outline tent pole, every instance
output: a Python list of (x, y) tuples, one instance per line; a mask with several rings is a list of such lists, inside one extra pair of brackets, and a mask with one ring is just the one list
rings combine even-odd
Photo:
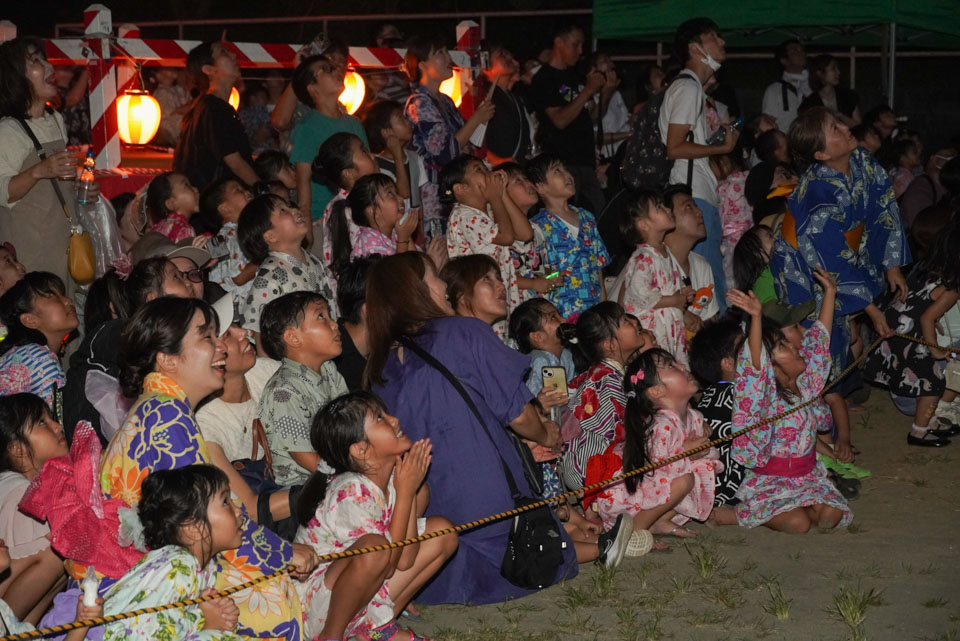
[(895, 71), (896, 49), (896, 23), (892, 22), (889, 27), (888, 70), (888, 102), (891, 109), (894, 109), (895, 89)]

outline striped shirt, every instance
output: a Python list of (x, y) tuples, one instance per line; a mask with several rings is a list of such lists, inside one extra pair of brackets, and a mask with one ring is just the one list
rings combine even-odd
[(49, 406), (53, 407), (56, 391), (64, 387), (66, 379), (58, 359), (46, 345), (26, 344), (12, 348), (0, 357), (0, 396), (23, 392), (31, 393), (41, 397)]

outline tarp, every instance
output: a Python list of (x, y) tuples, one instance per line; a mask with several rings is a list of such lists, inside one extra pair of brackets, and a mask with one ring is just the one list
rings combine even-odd
[(728, 46), (771, 46), (789, 38), (798, 37), (813, 44), (829, 46), (878, 46), (886, 39), (885, 24), (897, 23), (897, 47), (944, 48), (960, 47), (960, 0), (593, 0), (593, 34), (594, 38), (670, 42), (677, 26), (690, 17), (707, 16), (717, 23)]

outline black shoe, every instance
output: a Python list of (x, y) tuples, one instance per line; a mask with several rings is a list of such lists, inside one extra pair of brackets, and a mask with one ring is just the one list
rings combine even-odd
[(615, 567), (619, 565), (627, 549), (633, 529), (633, 519), (624, 514), (620, 514), (612, 527), (598, 537), (597, 543), (600, 553), (595, 562), (609, 568)]
[(939, 435), (933, 430), (927, 430), (921, 438), (910, 433), (907, 436), (907, 443), (910, 445), (925, 447), (944, 447), (951, 444), (950, 440)]
[(859, 493), (861, 485), (860, 481), (856, 479), (843, 477), (835, 474), (831, 474), (831, 479), (843, 497), (847, 500), (853, 500), (859, 497)]
[(930, 433), (941, 438), (948, 438), (960, 434), (960, 425), (947, 424), (946, 426), (928, 430), (928, 433)]

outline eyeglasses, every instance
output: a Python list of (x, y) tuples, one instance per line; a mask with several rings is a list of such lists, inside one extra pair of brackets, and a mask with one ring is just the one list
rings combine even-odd
[(334, 65), (328, 61), (318, 61), (317, 67), (314, 71), (314, 79), (316, 79), (318, 73), (331, 74), (335, 69)]
[(199, 268), (195, 268), (185, 272), (180, 270), (181, 276), (186, 279), (191, 281), (191, 282), (199, 284), (203, 282), (203, 277), (202, 272)]

